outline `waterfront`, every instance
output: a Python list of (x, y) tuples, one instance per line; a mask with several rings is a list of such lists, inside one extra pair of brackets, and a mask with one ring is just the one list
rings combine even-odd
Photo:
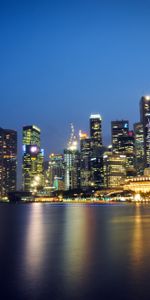
[(47, 299), (69, 300), (70, 299), (109, 299), (112, 297), (116, 299), (148, 299), (150, 291), (149, 281), (150, 265), (149, 255), (150, 251), (150, 205), (121, 204), (105, 205), (59, 204), (60, 205), (50, 204), (32, 203), (34, 204), (0, 204), (0, 257), (1, 293), (3, 299)]

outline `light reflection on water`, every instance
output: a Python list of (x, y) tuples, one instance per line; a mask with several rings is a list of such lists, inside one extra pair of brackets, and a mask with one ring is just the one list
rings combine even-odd
[(44, 224), (43, 219), (44, 217), (43, 212), (43, 208), (42, 204), (34, 204), (36, 205), (31, 205), (31, 208), (29, 214), (28, 226), (27, 229), (25, 247), (25, 258), (24, 256), (25, 261), (27, 276), (31, 277), (31, 281), (33, 277), (34, 278), (34, 282), (37, 276), (39, 276), (44, 259), (45, 252), (45, 248), (43, 242), (45, 238)]
[(6, 277), (9, 284), (9, 289), (4, 291), (11, 297), (18, 295), (15, 299), (47, 299), (53, 300), (90, 299), (103, 299), (110, 298), (113, 294), (116, 299), (147, 299), (150, 292), (149, 282), (144, 278), (148, 278), (150, 271), (149, 255), (150, 251), (150, 207), (141, 205), (111, 206), (69, 205), (55, 206), (47, 204), (33, 204), (29, 205), (0, 205), (0, 229), (1, 245), (0, 249), (1, 257), (1, 266), (0, 273), (3, 269), (3, 281), (1, 281), (1, 289), (4, 289), (6, 282)]
[(71, 207), (66, 211), (66, 220), (64, 230), (63, 256), (64, 272), (64, 276), (67, 280), (67, 285), (76, 287), (78, 285), (83, 284), (83, 277), (86, 277), (88, 264), (91, 258), (90, 256), (92, 244), (93, 232), (93, 224), (92, 220), (93, 212), (86, 207), (80, 205), (80, 209), (78, 209)]

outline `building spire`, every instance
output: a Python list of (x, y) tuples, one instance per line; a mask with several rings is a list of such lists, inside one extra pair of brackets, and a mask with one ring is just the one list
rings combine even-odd
[(70, 128), (71, 130), (70, 135), (67, 147), (68, 150), (77, 150), (78, 146), (78, 144), (77, 137), (76, 137), (73, 123), (70, 124)]

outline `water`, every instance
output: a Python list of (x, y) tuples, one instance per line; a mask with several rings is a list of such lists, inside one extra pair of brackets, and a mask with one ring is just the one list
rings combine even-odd
[(150, 273), (150, 206), (122, 205), (107, 205), (109, 206), (80, 205), (22, 204), (0, 204), (0, 291), (1, 299), (31, 300), (48, 299), (52, 300), (93, 299), (144, 299), (149, 299), (150, 291), (150, 285), (149, 281)]

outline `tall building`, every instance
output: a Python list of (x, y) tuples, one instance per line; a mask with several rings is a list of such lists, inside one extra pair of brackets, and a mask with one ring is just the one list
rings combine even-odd
[(128, 135), (129, 127), (129, 121), (127, 120), (115, 120), (117, 121), (112, 121), (111, 124), (111, 130), (112, 144), (112, 148), (114, 153), (118, 153), (119, 151), (119, 138), (122, 137), (126, 136)]
[(66, 149), (64, 151), (64, 157), (65, 175), (65, 190), (69, 190), (78, 189), (80, 188), (80, 155), (78, 150), (74, 150)]
[(136, 175), (135, 162), (135, 149), (134, 132), (132, 131), (128, 131), (128, 133), (126, 135), (122, 136), (119, 137), (118, 142), (118, 152), (120, 155), (122, 154), (126, 156), (126, 175), (129, 176), (134, 176)]
[(22, 168), (23, 184), (23, 190), (26, 191), (36, 191), (37, 187), (42, 185), (43, 183), (43, 166), (44, 154), (44, 150), (40, 148), (40, 135), (41, 131), (40, 130), (37, 126), (33, 125), (29, 126), (24, 126), (23, 129), (23, 164)]
[(1, 197), (6, 196), (7, 196), (8, 192), (15, 191), (16, 189), (17, 166), (17, 132), (13, 130), (6, 129), (0, 128), (0, 195)]
[(137, 123), (135, 123), (134, 126), (135, 143), (135, 167), (137, 175), (143, 175), (144, 171), (144, 139), (143, 128), (143, 124), (139, 122)]
[(101, 114), (91, 114), (90, 117), (90, 135), (92, 142), (93, 145), (91, 146), (94, 148), (100, 148), (102, 145), (102, 119), (100, 115)]
[(81, 189), (86, 190), (90, 188), (91, 186), (91, 138), (89, 138), (87, 134), (80, 132), (80, 175)]
[(103, 186), (104, 173), (103, 172), (103, 159), (104, 147), (101, 147), (97, 153), (93, 151), (90, 159), (91, 173), (91, 183), (92, 189), (97, 190), (102, 188)]
[(64, 158), (62, 154), (55, 154), (53, 153), (49, 155), (49, 157), (48, 168), (46, 172), (46, 177), (47, 183), (50, 187), (54, 187), (54, 182), (56, 182), (56, 178), (59, 178), (59, 181), (64, 180)]
[(104, 187), (107, 188), (113, 188), (118, 187), (123, 183), (126, 176), (126, 157), (125, 155), (121, 155), (114, 153), (109, 152), (105, 152), (103, 156), (103, 163), (104, 181)]
[(103, 151), (102, 142), (102, 119), (100, 115), (101, 114), (91, 114), (90, 119), (90, 135), (91, 143), (90, 162), (91, 180), (91, 184), (92, 188), (96, 190), (102, 187), (103, 175), (102, 161), (103, 161), (102, 155)]
[(148, 167), (150, 167), (150, 96), (142, 96), (140, 102), (140, 120), (143, 125), (144, 144), (144, 162), (145, 168)]
[(72, 124), (71, 125), (71, 133), (69, 141), (67, 147), (64, 151), (64, 168), (65, 168), (64, 172), (64, 176), (65, 190), (69, 190), (78, 189), (80, 188), (80, 154), (78, 150), (78, 142), (74, 132), (74, 128)]

